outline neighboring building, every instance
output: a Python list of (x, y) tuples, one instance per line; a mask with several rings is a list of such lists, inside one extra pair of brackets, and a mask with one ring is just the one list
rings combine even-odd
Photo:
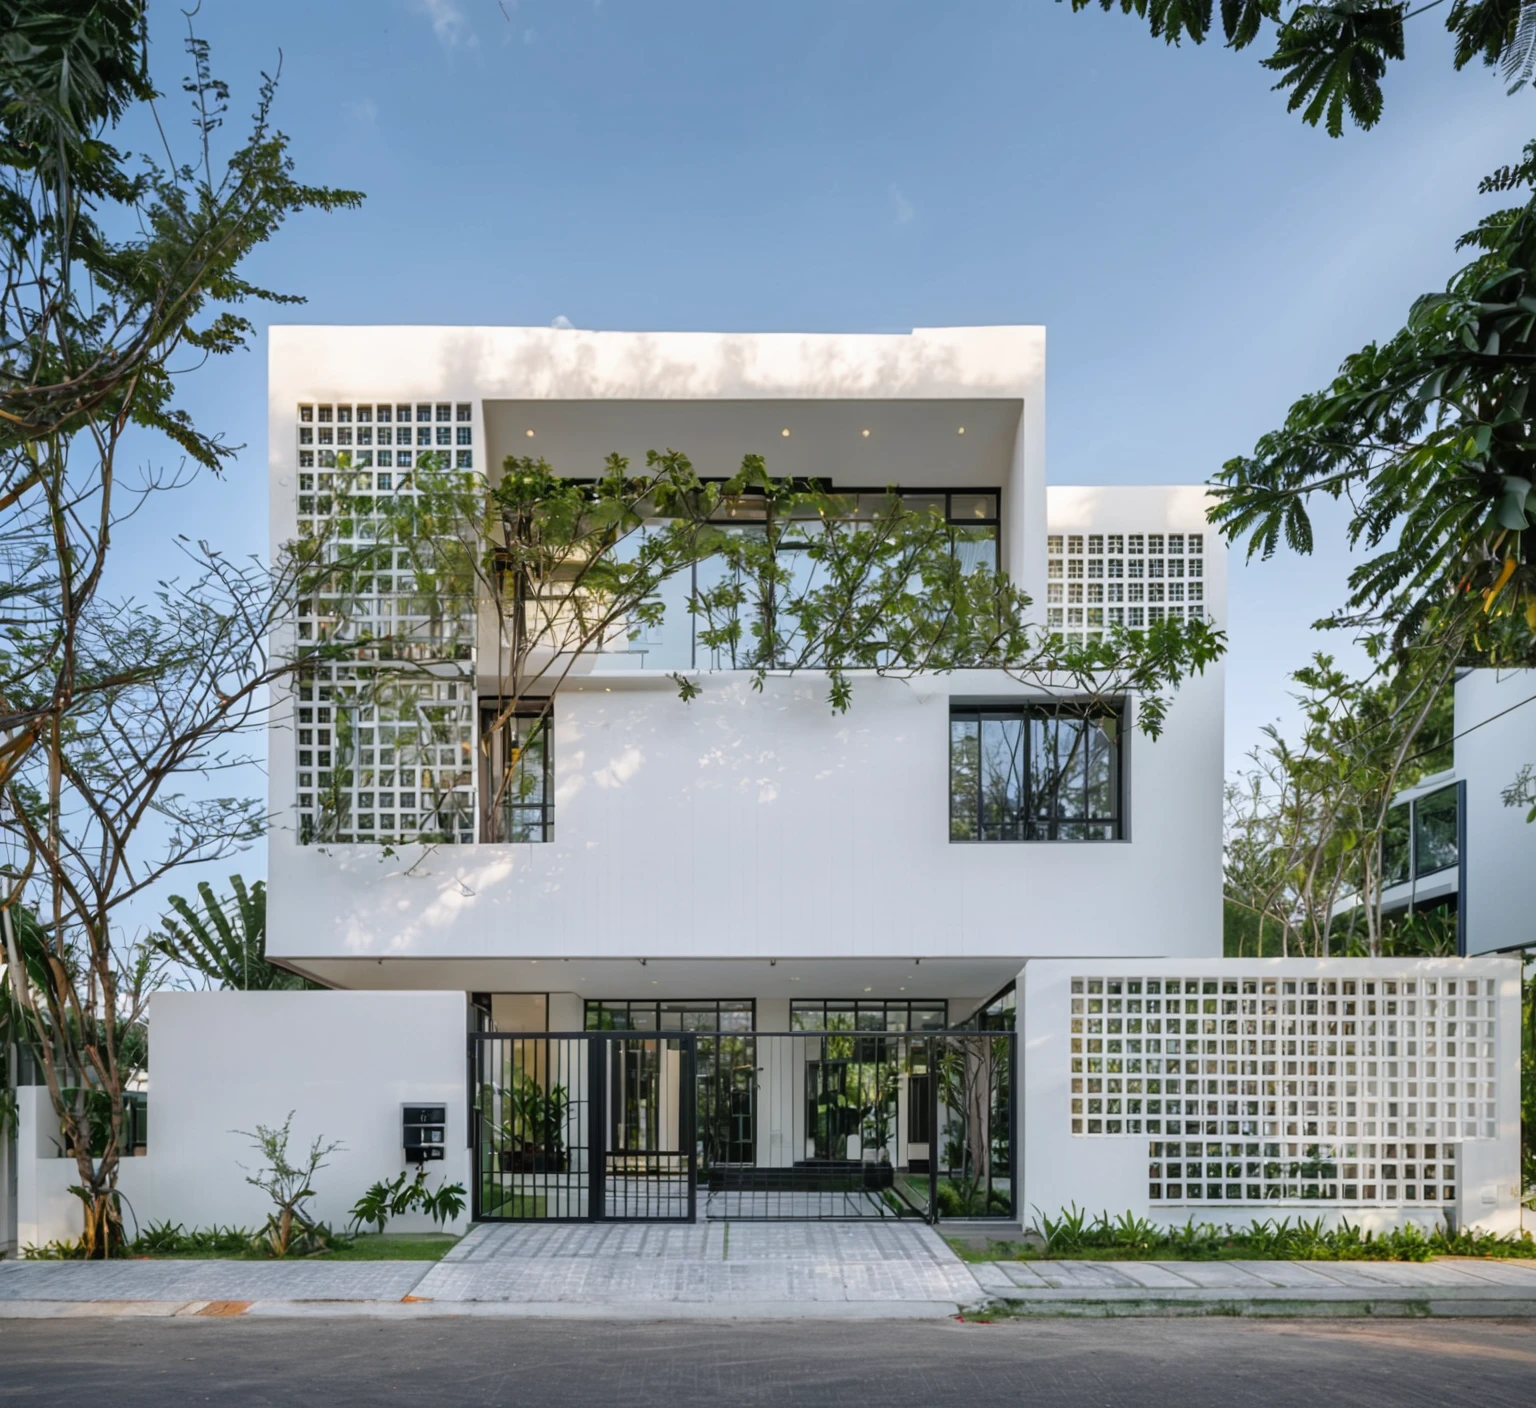
[(1526, 822), (1533, 801), (1514, 797), (1522, 771), (1536, 764), (1536, 671), (1479, 669), (1462, 672), (1454, 686), (1454, 766), (1424, 779), (1394, 798), (1384, 839), (1382, 914), (1438, 909), (1455, 911), (1461, 952), (1475, 955), (1536, 945), (1536, 826)]
[[(478, 832), (478, 717), (495, 680), (483, 663), (471, 690), (440, 682), (434, 704), (452, 718), (440, 755), (404, 767), (379, 720), (353, 719), (357, 764), (344, 843), (306, 844), (335, 738), (323, 678), (280, 705), (271, 728), (270, 957), (335, 988), (454, 989), (474, 998), (484, 1028), (514, 1032), (681, 1028), (783, 1032), (841, 1026), (894, 1031), (953, 1028), (969, 1020), (1035, 956), (1211, 957), (1219, 954), (1223, 672), (1219, 663), (1183, 687), (1156, 742), (1135, 730), (1136, 699), (1118, 701), (1087, 742), (1096, 780), (1037, 805), (1029, 821), (994, 829), (952, 785), (951, 750), (1012, 750), (1016, 767), (1057, 728), (1049, 696), (995, 671), (856, 682), (851, 711), (834, 716), (815, 677), (772, 679), (759, 694), (738, 674), (711, 671), (696, 649), (680, 593), (664, 626), (593, 657), (556, 697), (546, 790), (521, 842), (487, 843)], [(272, 329), (269, 398), (273, 549), (322, 515), (336, 454), (349, 450), (365, 491), (399, 492), (398, 476), (427, 448), (494, 476), (506, 456), (538, 453), (559, 473), (590, 476), (610, 453), (680, 448), (705, 477), (730, 475), (747, 452), (764, 453), (771, 473), (815, 476), (839, 490), (901, 490), (941, 502), (957, 525), (991, 527), (979, 548), (1030, 590), (1048, 624), (1068, 636), (1198, 614), (1223, 621), (1226, 559), (1200, 488), (1048, 488), (1045, 455), (1043, 328), (922, 329), (900, 336), (648, 334), (505, 328), (277, 328)], [(760, 1088), (733, 1094), (732, 1164), (845, 1155), (860, 1140), (801, 1138), (794, 1110), (770, 1142), (762, 1114), (783, 1099)], [(380, 847), (379, 837), (446, 830), (453, 843)], [(700, 672), (702, 697), (681, 703), (670, 672)], [(463, 628), (477, 660), (494, 648), (482, 621)], [(402, 576), (382, 611), (398, 621), (411, 595)]]

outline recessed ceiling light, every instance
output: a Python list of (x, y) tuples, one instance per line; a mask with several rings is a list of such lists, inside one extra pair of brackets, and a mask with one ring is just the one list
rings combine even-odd
[(957, 433), (961, 435), (965, 435), (966, 431), (965, 427), (963, 425), (958, 428)]
[(787, 438), (791, 435), (790, 428), (786, 427), (781, 430), (781, 437)]
[(534, 430), (530, 428), (525, 430), (525, 436), (529, 438), (533, 438), (535, 434)]
[(866, 993), (872, 992), (872, 987), (865, 987), (863, 991)]
[(864, 428), (861, 430), (861, 434), (864, 438), (868, 438), (871, 434), (870, 428)]

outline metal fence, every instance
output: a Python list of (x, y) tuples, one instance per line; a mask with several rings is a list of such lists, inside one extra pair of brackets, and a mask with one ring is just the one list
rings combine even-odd
[(723, 1032), (536, 1034), (477, 1034), (471, 1037), (476, 1218), (487, 1220), (558, 1220), (837, 1219), (1014, 1217), (1017, 1180), (1014, 1099), (1017, 1043), (1013, 1032), (902, 1032), (849, 1030), (781, 1033)]

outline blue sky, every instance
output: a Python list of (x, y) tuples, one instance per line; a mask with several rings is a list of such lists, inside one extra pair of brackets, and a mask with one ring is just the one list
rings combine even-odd
[[(197, 22), (242, 114), (251, 105), (257, 71), (283, 59), (277, 123), (291, 135), (300, 178), (366, 191), (361, 212), (295, 219), (252, 264), (256, 278), (309, 299), (282, 321), (548, 324), (558, 316), (588, 328), (903, 331), (915, 325), (1040, 322), (1049, 328), (1048, 467), (1055, 483), (1199, 482), (1280, 420), (1291, 399), (1325, 381), (1347, 351), (1396, 329), (1415, 294), (1440, 285), (1459, 263), (1452, 242), (1484, 209), (1476, 178), (1516, 155), (1530, 132), (1531, 95), (1509, 98), (1488, 70), (1454, 73), (1435, 13), (1410, 23), (1410, 61), (1389, 76), (1384, 124), (1335, 142), (1287, 114), (1252, 52), (1163, 47), (1136, 21), (1038, 0), (973, 0), (949, 7), (898, 0), (783, 0), (770, 6), (703, 0), (204, 0)], [(1307, 627), (1339, 599), (1348, 562), (1339, 541), (1327, 539), (1316, 559), (1232, 567), (1228, 768), (1285, 707), (1285, 674), (1323, 644)], [(161, 561), (166, 533), (181, 531), (248, 552), (264, 547), (264, 339), (188, 378), (184, 399), (199, 421), (250, 447), (227, 477), (167, 498), (132, 530), (143, 567)], [(178, 6), (153, 9), (163, 121), (188, 147)]]

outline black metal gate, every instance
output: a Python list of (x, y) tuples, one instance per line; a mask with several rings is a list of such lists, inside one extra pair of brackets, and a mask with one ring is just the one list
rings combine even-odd
[(1016, 1040), (1014, 1032), (901, 1032), (848, 1030), (792, 1033), (596, 1032), (577, 1034), (475, 1034), (471, 1038), (475, 1218), (483, 1220), (591, 1220), (692, 1221), (698, 1216), (731, 1220), (1012, 1217), (1016, 1214)]
[(696, 1218), (695, 1045), (693, 1034), (482, 1034), (471, 1035), (473, 1133), (475, 1165), (474, 1216), (481, 1220), (629, 1220), (692, 1221)]

